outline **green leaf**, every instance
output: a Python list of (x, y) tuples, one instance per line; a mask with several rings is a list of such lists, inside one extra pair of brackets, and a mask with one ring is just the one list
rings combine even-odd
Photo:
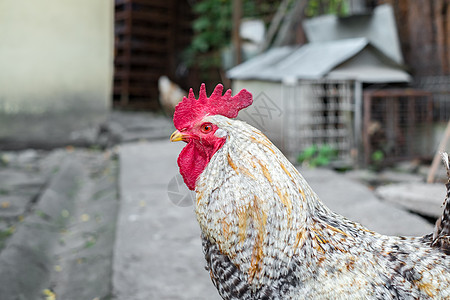
[(211, 11), (212, 5), (211, 1), (200, 1), (195, 4), (193, 8), (193, 11), (198, 14), (207, 13), (210, 9)]
[(200, 18), (195, 21), (194, 20), (193, 27), (194, 31), (199, 32), (204, 31), (209, 28), (211, 24), (209, 19), (207, 18)]
[(313, 145), (307, 148), (306, 148), (301, 152), (297, 158), (298, 163), (305, 163), (310, 164), (308, 165), (312, 167), (321, 166), (325, 166), (330, 164), (332, 160), (336, 158), (339, 152), (334, 148), (328, 145), (323, 145), (319, 146)]
[(207, 42), (206, 42), (204, 38), (195, 38), (192, 42), (192, 46), (193, 50), (197, 51), (198, 52), (205, 52), (207, 51), (209, 47)]
[(377, 150), (373, 152), (371, 156), (372, 160), (377, 163), (382, 162), (380, 161), (384, 160), (384, 154), (381, 150)]
[(317, 153), (317, 147), (316, 145), (312, 145), (312, 146), (305, 148), (299, 155), (297, 159), (298, 162), (301, 163), (311, 160), (313, 156)]
[(315, 160), (315, 165), (320, 166), (325, 166), (329, 164), (330, 163), (330, 159), (327, 157), (322, 156), (318, 156)]
[[(196, 0), (193, 9), (197, 16), (192, 26), (195, 35), (190, 45), (182, 55), (183, 61), (189, 66), (195, 65), (198, 66), (221, 67), (221, 59), (216, 59), (209, 61), (205, 61), (204, 53), (218, 52), (231, 43), (232, 19), (232, 0)], [(274, 13), (282, 0), (242, 0), (243, 10), (243, 17), (265, 17)]]

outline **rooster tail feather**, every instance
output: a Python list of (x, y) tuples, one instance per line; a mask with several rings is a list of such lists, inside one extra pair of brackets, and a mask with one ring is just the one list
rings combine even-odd
[(445, 151), (442, 155), (442, 159), (447, 172), (446, 197), (444, 203), (444, 210), (442, 216), (437, 220), (433, 234), (432, 242), (432, 246), (439, 248), (446, 254), (450, 255), (450, 166), (449, 155)]

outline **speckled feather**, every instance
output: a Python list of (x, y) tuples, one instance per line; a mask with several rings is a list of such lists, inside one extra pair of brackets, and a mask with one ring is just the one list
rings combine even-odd
[[(203, 117), (203, 121), (217, 125), (226, 135), (226, 142), (213, 156), (197, 180), (195, 189), (197, 197), (195, 209), (202, 233), (204, 253), (212, 280), (223, 299), (450, 299), (450, 260), (441, 244), (448, 240), (448, 227), (435, 230), (435, 235), (419, 238), (383, 236), (330, 211), (320, 200), (297, 170), (262, 133), (248, 124), (219, 115)], [(438, 226), (448, 226), (448, 219), (444, 219)], [(450, 209), (447, 201), (446, 210)]]

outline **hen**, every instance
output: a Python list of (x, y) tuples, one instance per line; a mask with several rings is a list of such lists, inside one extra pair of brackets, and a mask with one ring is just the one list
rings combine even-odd
[(180, 171), (188, 188), (196, 192), (195, 212), (201, 229), (206, 265), (212, 280), (222, 298), (227, 299), (450, 299), (449, 219), (450, 201), (446, 202), (444, 215), (438, 223), (434, 233), (424, 237), (394, 237), (378, 234), (329, 210), (320, 200), (297, 170), (269, 140), (258, 130), (242, 121), (234, 120), (239, 111), (252, 104), (252, 95), (244, 89), (232, 98), (230, 89), (222, 96), (223, 86), (218, 84), (208, 99), (203, 83), (197, 101), (192, 90), (175, 109), (174, 123), (177, 130), (171, 135), (171, 141), (183, 141), (187, 143), (177, 159)]
[(159, 101), (162, 108), (167, 115), (173, 116), (174, 111), (175, 107), (183, 98), (187, 93), (181, 89), (182, 88), (173, 82), (166, 76), (162, 76), (158, 79)]

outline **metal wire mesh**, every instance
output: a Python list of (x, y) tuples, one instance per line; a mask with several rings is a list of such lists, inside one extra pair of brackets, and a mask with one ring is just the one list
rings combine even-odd
[(366, 91), (364, 94), (364, 127), (363, 132), (365, 160), (366, 163), (372, 163), (374, 159), (373, 156), (376, 151), (382, 154), (384, 164), (403, 159), (408, 159), (432, 153), (431, 145), (432, 127), (432, 107), (433, 103), (431, 94), (422, 91), (408, 90), (382, 90), (378, 91)]
[(450, 118), (450, 76), (448, 75), (446, 76), (434, 76), (418, 77), (415, 82), (415, 86), (430, 92), (433, 94), (433, 121), (438, 122), (442, 122), (446, 123)]
[(284, 145), (286, 150), (291, 157), (296, 155), (305, 149), (313, 145), (318, 146), (327, 145), (336, 150), (339, 158), (345, 158), (349, 157), (350, 150), (353, 144), (353, 131), (352, 120), (354, 108), (353, 95), (353, 83), (349, 81), (334, 81), (320, 80), (318, 81), (302, 81), (296, 85), (285, 85), (283, 88), (286, 112), (285, 125), (285, 138)]

